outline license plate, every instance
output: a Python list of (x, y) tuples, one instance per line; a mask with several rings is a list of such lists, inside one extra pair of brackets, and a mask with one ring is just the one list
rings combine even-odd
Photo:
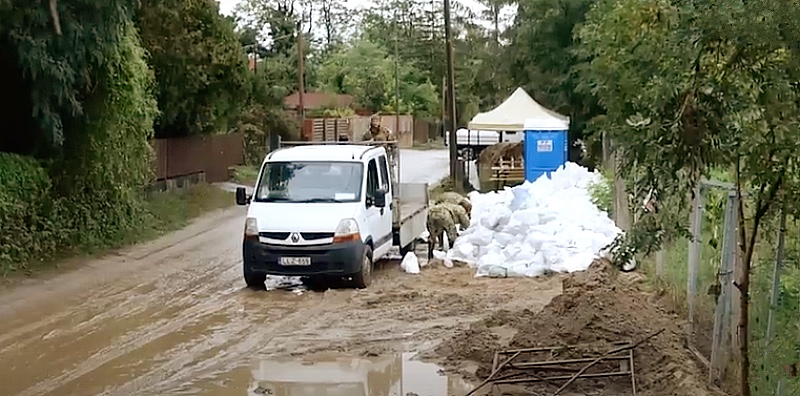
[(284, 266), (311, 266), (311, 261), (310, 257), (280, 257), (280, 264)]

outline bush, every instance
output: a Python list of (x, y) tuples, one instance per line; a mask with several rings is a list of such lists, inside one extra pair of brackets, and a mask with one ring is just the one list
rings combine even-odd
[(51, 189), (51, 181), (46, 171), (35, 159), (7, 153), (0, 153), (0, 271), (4, 272), (21, 268), (31, 259), (51, 256), (60, 241), (61, 235), (55, 222), (53, 214), (59, 206), (52, 198)]
[(614, 197), (613, 184), (612, 180), (604, 174), (602, 182), (595, 183), (589, 186), (589, 191), (593, 203), (601, 210), (606, 212), (610, 216), (612, 216), (613, 204)]

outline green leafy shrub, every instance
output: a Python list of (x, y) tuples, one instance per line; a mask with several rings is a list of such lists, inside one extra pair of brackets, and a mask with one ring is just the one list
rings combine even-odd
[(51, 196), (51, 181), (45, 169), (34, 158), (5, 153), (0, 153), (0, 267), (3, 271), (24, 268), (24, 264), (32, 259), (50, 256), (55, 250), (60, 240), (60, 236), (57, 225), (53, 221), (52, 214), (58, 209)]
[(132, 23), (128, 22), (120, 27), (124, 32), (118, 45), (104, 47), (103, 56), (106, 61), (102, 69), (97, 70), (100, 87), (84, 100), (84, 115), (76, 128), (69, 130), (65, 142), (64, 157), (57, 183), (60, 195), (65, 197), (66, 217), (70, 223), (69, 228), (81, 231), (70, 236), (70, 245), (90, 248), (116, 246), (132, 234), (137, 233), (150, 219), (150, 214), (146, 211), (142, 189), (151, 179), (153, 154), (148, 141), (153, 132), (153, 123), (158, 112), (153, 94), (154, 78), (145, 60), (145, 54)]
[(593, 203), (601, 210), (607, 212), (611, 217), (613, 208), (613, 200), (614, 196), (613, 185), (609, 177), (604, 174), (602, 180), (589, 186), (589, 192)]

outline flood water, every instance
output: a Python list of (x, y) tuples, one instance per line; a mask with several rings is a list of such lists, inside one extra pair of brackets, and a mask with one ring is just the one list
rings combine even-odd
[(444, 375), (438, 365), (412, 360), (414, 353), (404, 353), (382, 357), (353, 357), (326, 355), (313, 358), (283, 359), (267, 358), (254, 360), (250, 367), (242, 368), (201, 381), (195, 381), (191, 387), (170, 392), (172, 394), (232, 396), (371, 396), (437, 396), (462, 395), (471, 390), (472, 386), (464, 380)]

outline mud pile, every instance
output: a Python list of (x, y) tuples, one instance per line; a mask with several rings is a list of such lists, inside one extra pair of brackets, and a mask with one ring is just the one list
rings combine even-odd
[[(654, 296), (637, 289), (630, 281), (636, 275), (618, 273), (608, 262), (597, 260), (588, 271), (570, 274), (563, 280), (563, 294), (556, 297), (540, 312), (525, 310), (518, 312), (499, 311), (440, 345), (435, 352), (452, 364), (449, 368), (465, 369), (466, 365), (458, 363), (468, 361), (478, 366), (474, 376), (481, 380), (489, 376), (494, 352), (499, 349), (508, 349), (584, 345), (580, 348), (561, 350), (552, 360), (596, 357), (612, 349), (615, 342), (637, 342), (663, 329), (662, 333), (634, 349), (637, 395), (676, 395), (697, 396), (709, 394), (704, 385), (702, 372), (684, 347), (680, 319), (662, 308)], [(577, 379), (563, 394), (572, 392), (601, 395), (630, 394), (630, 377), (622, 377), (595, 380)], [(555, 386), (541, 383), (528, 386), (527, 392), (550, 394), (564, 381), (558, 381)], [(502, 334), (513, 329), (513, 336), (504, 341)], [(600, 363), (608, 367), (607, 371), (617, 371), (610, 363)], [(552, 372), (544, 376), (572, 374)]]
[(493, 144), (482, 150), (479, 157), (479, 161), (484, 164), (494, 164), (497, 160), (502, 158), (519, 160), (523, 159), (523, 144), (520, 142), (500, 142), (502, 143)]

